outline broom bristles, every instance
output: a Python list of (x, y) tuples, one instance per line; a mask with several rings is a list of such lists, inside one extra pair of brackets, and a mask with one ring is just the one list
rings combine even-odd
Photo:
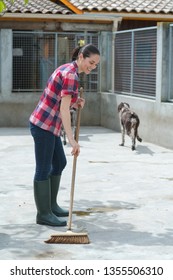
[(87, 233), (76, 233), (69, 230), (69, 231), (65, 232), (67, 233), (62, 233), (51, 235), (50, 239), (46, 240), (45, 243), (62, 244), (89, 244), (90, 242)]

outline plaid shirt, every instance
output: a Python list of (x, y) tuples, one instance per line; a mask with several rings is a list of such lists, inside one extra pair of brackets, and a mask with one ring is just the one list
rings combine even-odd
[(71, 95), (71, 105), (77, 101), (78, 95), (79, 78), (78, 73), (78, 67), (76, 62), (66, 64), (62, 65), (55, 70), (50, 77), (37, 105), (30, 117), (30, 122), (37, 126), (41, 128), (49, 131), (53, 133), (54, 135), (59, 136), (61, 131), (62, 121), (60, 114), (60, 110), (61, 98), (67, 95)]

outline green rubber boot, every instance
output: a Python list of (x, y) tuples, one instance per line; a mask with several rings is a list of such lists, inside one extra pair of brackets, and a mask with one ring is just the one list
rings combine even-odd
[(63, 221), (59, 219), (58, 218), (52, 211), (51, 208), (51, 197), (50, 180), (46, 180), (42, 181), (34, 181), (34, 196), (37, 210), (36, 223), (39, 224), (53, 226), (66, 226), (66, 221)]
[(60, 183), (61, 175), (52, 175), (50, 176), (51, 192), (51, 207), (52, 211), (56, 216), (61, 217), (65, 217), (69, 215), (69, 211), (62, 209), (57, 203), (57, 197), (59, 189)]

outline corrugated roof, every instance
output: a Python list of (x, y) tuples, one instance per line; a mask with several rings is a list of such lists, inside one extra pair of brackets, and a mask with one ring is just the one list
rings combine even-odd
[(113, 12), (135, 12), (140, 13), (138, 12), (153, 13), (173, 13), (173, 0), (121, 0), (117, 0), (119, 1), (111, 0), (81, 0), (71, 0), (67, 1), (69, 2), (79, 9), (86, 12), (102, 12), (106, 11)]
[(11, 13), (27, 13), (36, 14), (34, 13), (51, 14), (73, 14), (73, 12), (64, 5), (61, 3), (55, 3), (49, 0), (38, 0), (32, 1), (34, 0), (29, 0), (28, 4), (24, 5), (24, 0), (15, 0), (13, 4), (12, 5), (10, 1), (4, 1), (7, 7), (6, 12)]
[(38, 13), (45, 14), (74, 14), (79, 13), (79, 11), (89, 13), (98, 12), (102, 13), (107, 12), (122, 12), (135, 13), (133, 12), (140, 13), (152, 13), (159, 14), (157, 13), (168, 14), (173, 14), (173, 0), (117, 0), (119, 1), (111, 0), (51, 0), (29, 0), (29, 3), (25, 5), (23, 0), (15, 0), (13, 4), (9, 1), (3, 0), (6, 4), (7, 8), (6, 12), (11, 13), (29, 13), (34, 14)]

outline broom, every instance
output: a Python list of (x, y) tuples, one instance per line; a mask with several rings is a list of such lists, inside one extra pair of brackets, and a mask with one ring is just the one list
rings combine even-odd
[[(74, 155), (73, 160), (72, 176), (71, 185), (70, 203), (69, 212), (68, 230), (64, 233), (55, 234), (51, 235), (50, 239), (44, 242), (47, 243), (52, 243), (71, 244), (89, 244), (90, 242), (87, 233), (83, 232), (73, 232), (71, 228), (72, 226), (72, 213), (74, 197), (75, 177), (76, 173), (77, 157), (78, 156)], [(77, 113), (77, 117), (75, 135), (75, 139), (78, 143), (79, 135), (80, 124), (81, 112), (81, 107), (79, 106)], [(83, 95), (83, 89), (81, 86), (80, 91), (80, 97), (84, 96)]]

